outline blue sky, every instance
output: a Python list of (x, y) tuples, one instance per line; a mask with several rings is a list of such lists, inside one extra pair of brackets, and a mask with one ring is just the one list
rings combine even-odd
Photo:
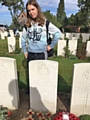
[[(52, 14), (53, 13), (55, 15), (57, 11), (58, 3), (59, 5), (60, 0), (51, 0), (53, 1), (49, 0), (45, 1), (47, 0), (37, 0), (37, 1), (39, 4), (42, 10), (43, 11), (50, 10)], [(71, 15), (72, 14), (74, 14), (78, 12), (79, 8), (77, 6), (77, 0), (64, 0), (65, 4), (65, 10), (67, 17)], [(1, 6), (1, 3), (0, 6), (0, 24), (5, 24), (10, 25), (12, 21), (10, 13), (8, 10), (8, 8), (4, 6)], [(25, 5), (26, 5), (27, 0), (23, 0)]]

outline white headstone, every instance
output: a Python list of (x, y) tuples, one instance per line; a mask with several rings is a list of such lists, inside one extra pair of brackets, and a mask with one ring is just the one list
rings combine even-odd
[(4, 40), (5, 39), (4, 32), (1, 32), (1, 39)]
[(58, 43), (57, 52), (57, 56), (62, 55), (60, 56), (65, 56), (64, 46), (65, 48), (66, 46), (66, 40), (59, 40)]
[(14, 52), (16, 43), (15, 37), (10, 37), (12, 36), (8, 37), (7, 36), (8, 44), (8, 49), (9, 53), (12, 52)]
[(77, 45), (77, 40), (69, 40), (69, 42), (68, 46), (70, 51), (72, 55), (76, 55)]
[(18, 109), (19, 101), (19, 95), (18, 84), (17, 73), (16, 60), (12, 58), (2, 57), (0, 57), (0, 105), (4, 105), (2, 106), (6, 107), (10, 109)]
[(11, 38), (12, 37), (14, 37), (14, 33), (13, 30), (9, 30)]
[(19, 48), (21, 48), (21, 44), (22, 32), (19, 32), (20, 35), (19, 40)]
[(50, 111), (52, 113), (56, 113), (57, 97), (57, 88), (58, 72), (58, 62), (47, 60), (35, 60), (30, 62), (29, 63), (29, 73), (30, 77), (29, 75), (30, 86), (29, 84), (30, 88), (30, 108), (34, 110), (35, 111), (40, 111), (45, 112)]
[(76, 33), (76, 36), (78, 40), (79, 38), (81, 33)]
[(82, 38), (83, 38), (82, 42), (86, 42), (89, 38), (89, 34), (87, 33), (82, 33)]
[(72, 40), (77, 40), (77, 37), (72, 37)]
[(60, 39), (64, 39), (65, 35), (64, 33), (61, 33), (61, 35)]
[(4, 36), (8, 37), (6, 36), (8, 36), (8, 32), (6, 31), (4, 31)]
[(90, 41), (87, 41), (86, 52), (86, 56), (89, 57), (90, 57)]
[(66, 33), (66, 38), (70, 39), (71, 41), (72, 37), (72, 33)]
[(70, 112), (76, 114), (74, 115), (78, 116), (86, 114), (90, 114), (90, 63), (77, 63), (79, 64), (74, 64), (74, 72), (73, 77), (72, 90), (71, 101)]
[(78, 33), (72, 33), (72, 37), (76, 37), (76, 34)]

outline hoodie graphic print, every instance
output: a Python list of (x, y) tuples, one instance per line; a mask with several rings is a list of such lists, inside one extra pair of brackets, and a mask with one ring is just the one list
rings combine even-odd
[(41, 37), (42, 29), (37, 26), (34, 25), (32, 28), (27, 31), (27, 35), (30, 41), (34, 42), (39, 41), (40, 41)]
[[(27, 31), (24, 27), (23, 29), (21, 41), (22, 49), (24, 53), (24, 54), (28, 52), (36, 53), (40, 53), (48, 51), (47, 50), (47, 42), (46, 27), (46, 22), (43, 26), (39, 26), (37, 22), (36, 24), (32, 24), (30, 28), (27, 28)], [(50, 45), (51, 48), (55, 48), (54, 47), (60, 38), (61, 32), (57, 27), (50, 22), (48, 30), (48, 33), (53, 35), (52, 41)], [(26, 44), (26, 43), (28, 43), (28, 50)]]

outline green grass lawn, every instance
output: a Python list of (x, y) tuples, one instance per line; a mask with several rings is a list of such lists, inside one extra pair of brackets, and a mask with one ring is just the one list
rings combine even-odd
[[(56, 56), (49, 58), (49, 60), (57, 61), (59, 66), (58, 69), (58, 91), (63, 92), (71, 92), (72, 80), (73, 76), (74, 64), (79, 63), (81, 63), (90, 62), (90, 59), (81, 60), (77, 59), (71, 59), (65, 58), (58, 56), (54, 55)], [(16, 54), (17, 53), (8, 53), (7, 39), (3, 40), (0, 39), (0, 57), (7, 57), (14, 58), (16, 59), (17, 67), (18, 76), (19, 86), (21, 88), (25, 88), (26, 86), (26, 59), (25, 59), (23, 54), (21, 50), (20, 53)], [(56, 52), (56, 46), (55, 48), (55, 54)]]

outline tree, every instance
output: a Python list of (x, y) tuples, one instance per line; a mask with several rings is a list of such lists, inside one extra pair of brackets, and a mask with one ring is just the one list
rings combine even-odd
[(71, 25), (76, 25), (75, 20), (75, 15), (71, 14), (69, 18), (68, 18), (70, 26)]
[(50, 10), (45, 11), (47, 12), (43, 12), (46, 18), (59, 28), (61, 26), (59, 22), (57, 22), (56, 16), (51, 13), (50, 14)]
[(64, 22), (66, 18), (66, 13), (63, 11), (65, 10), (64, 5), (64, 0), (60, 0), (59, 5), (58, 3), (57, 14), (57, 20), (61, 25), (62, 23), (62, 28), (64, 26)]
[(81, 25), (85, 26), (85, 21), (84, 23), (85, 19), (84, 21), (85, 18), (84, 18), (82, 13), (80, 12), (79, 12), (75, 14), (75, 23), (79, 26), (83, 26)]
[(65, 18), (63, 21), (63, 27), (67, 26), (69, 23), (69, 21), (66, 15)]
[(12, 18), (13, 24), (13, 25), (17, 27), (18, 25), (18, 21), (17, 20), (18, 14), (22, 11), (24, 11), (24, 4), (23, 0), (0, 0), (0, 3), (5, 6), (9, 8), (8, 9), (10, 12)]
[(78, 0), (78, 6), (80, 9), (81, 20), (83, 21), (83, 25), (86, 27), (87, 25), (89, 28), (90, 24), (90, 1), (88, 0)]

